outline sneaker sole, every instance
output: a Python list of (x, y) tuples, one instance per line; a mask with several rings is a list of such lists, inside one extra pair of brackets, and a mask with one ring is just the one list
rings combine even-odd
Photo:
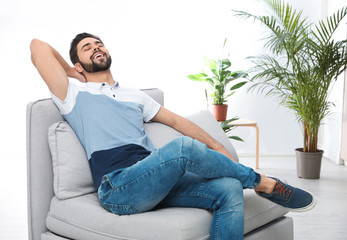
[(311, 194), (312, 198), (313, 198), (311, 203), (308, 205), (302, 208), (293, 208), (283, 207), (286, 209), (290, 212), (306, 212), (311, 210), (316, 206), (317, 202), (315, 198), (312, 193), (309, 192), (305, 190), (307, 192)]
[[(312, 202), (308, 205), (302, 208), (292, 208), (284, 207), (279, 204), (273, 202), (275, 204), (289, 211), (290, 212), (298, 212), (298, 213), (310, 211), (311, 210), (316, 206), (317, 202), (313, 194), (310, 192), (306, 190), (305, 191), (311, 194), (312, 198)], [(272, 202), (271, 200), (268, 199), (262, 196), (257, 192), (255, 193), (260, 197), (268, 200)], [(288, 184), (286, 180), (281, 180), (283, 183)], [(272, 178), (276, 180), (277, 179), (273, 177), (269, 177)]]

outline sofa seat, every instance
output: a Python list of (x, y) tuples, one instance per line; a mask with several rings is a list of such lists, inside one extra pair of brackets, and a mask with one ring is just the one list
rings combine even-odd
[[(46, 222), (48, 229), (56, 234), (75, 239), (93, 240), (128, 239), (164, 239), (168, 240), (179, 239), (209, 239), (210, 226), (212, 218), (211, 212), (202, 209), (190, 208), (173, 208), (159, 209), (149, 212), (127, 216), (119, 216), (108, 212), (102, 208), (97, 197), (96, 192), (78, 197), (65, 200), (60, 200), (56, 197), (52, 198), (50, 210), (48, 214)], [(283, 208), (257, 196), (253, 190), (244, 190), (245, 204), (245, 234), (285, 215), (288, 212)]]

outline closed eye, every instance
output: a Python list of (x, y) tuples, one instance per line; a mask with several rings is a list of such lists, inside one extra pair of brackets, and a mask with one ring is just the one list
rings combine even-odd
[(97, 46), (102, 47), (104, 47), (103, 43), (99, 42), (98, 44), (97, 42)]
[(89, 46), (85, 48), (84, 47), (83, 51), (87, 51), (91, 49), (91, 46)]
[[(84, 51), (88, 51), (88, 50), (92, 49), (92, 47), (91, 43), (86, 43), (86, 44), (82, 46), (81, 50)], [(99, 47), (104, 47), (104, 44), (100, 41), (96, 41), (93, 43)]]

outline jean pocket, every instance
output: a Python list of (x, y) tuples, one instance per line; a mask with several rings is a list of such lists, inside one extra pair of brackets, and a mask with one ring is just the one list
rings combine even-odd
[(117, 181), (118, 181), (121, 174), (124, 170), (125, 169), (120, 169), (116, 170), (103, 176), (103, 181), (104, 179), (108, 181), (108, 182), (111, 187), (111, 188), (116, 189), (116, 187)]
[(113, 191), (113, 189), (109, 181), (105, 175), (102, 179), (102, 181), (98, 189), (98, 196), (101, 201), (104, 201)]
[(129, 215), (138, 213), (140, 212), (133, 207), (131, 205), (125, 204), (120, 205), (116, 204), (105, 203), (104, 206), (106, 210), (112, 213), (119, 215)]

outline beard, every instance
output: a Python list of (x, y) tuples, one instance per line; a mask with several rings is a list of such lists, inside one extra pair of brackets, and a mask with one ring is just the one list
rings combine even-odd
[(110, 68), (112, 61), (111, 56), (107, 56), (105, 53), (106, 59), (105, 61), (104, 59), (98, 62), (96, 62), (92, 59), (91, 58), (92, 63), (82, 63), (80, 60), (79, 62), (85, 71), (89, 73), (94, 73), (107, 70)]

